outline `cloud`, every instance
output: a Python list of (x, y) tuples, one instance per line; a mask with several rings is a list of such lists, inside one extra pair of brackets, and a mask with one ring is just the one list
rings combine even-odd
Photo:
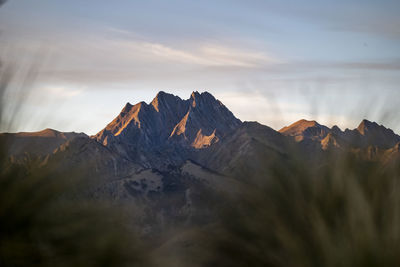
[(184, 49), (166, 45), (161, 43), (140, 41), (136, 40), (101, 40), (103, 49), (107, 49), (113, 52), (113, 56), (122, 59), (142, 60), (147, 59), (147, 61), (171, 64), (176, 63), (205, 66), (246, 67), (251, 68), (279, 62), (278, 60), (270, 56), (265, 55), (265, 53), (257, 51), (250, 51), (246, 49), (233, 47), (225, 44), (216, 45), (205, 43), (201, 43), (191, 47)]
[(59, 86), (52, 86), (50, 87), (43, 87), (41, 90), (43, 93), (48, 95), (49, 93), (52, 97), (59, 98), (71, 98), (79, 95), (84, 91), (82, 90), (73, 89)]
[(94, 83), (98, 84), (135, 82), (140, 81), (168, 80), (172, 78), (181, 79), (190, 76), (227, 74), (239, 69), (244, 73), (262, 69), (283, 63), (283, 60), (259, 50), (237, 46), (221, 42), (211, 43), (206, 41), (194, 43), (188, 43), (181, 45), (147, 41), (124, 30), (120, 31), (113, 29), (106, 29), (113, 32), (112, 36), (103, 37), (99, 36), (64, 36), (60, 38), (53, 38), (49, 37), (45, 40), (26, 40), (22, 38), (18, 40), (11, 40), (9, 44), (2, 46), (12, 48), (17, 43), (19, 57), (23, 58), (35, 53), (35, 49), (45, 50), (48, 58), (39, 71), (40, 77), (51, 83), (65, 82), (76, 84)]

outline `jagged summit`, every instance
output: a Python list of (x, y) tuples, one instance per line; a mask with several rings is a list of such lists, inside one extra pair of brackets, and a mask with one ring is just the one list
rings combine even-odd
[(337, 133), (342, 133), (342, 130), (336, 125), (334, 125), (331, 129), (333, 133), (339, 134)]
[(391, 148), (400, 142), (400, 136), (396, 135), (393, 131), (375, 122), (364, 119), (357, 128), (352, 130), (348, 129), (343, 131), (336, 125), (331, 128), (320, 124), (315, 121), (301, 120), (281, 129), (279, 132), (284, 135), (294, 137), (296, 141), (309, 140), (319, 142), (322, 148), (325, 149), (332, 147), (336, 147), (350, 146), (360, 148), (365, 148), (369, 146), (374, 146), (385, 149)]
[(167, 109), (172, 108), (169, 106), (177, 104), (178, 102), (182, 102), (183, 100), (178, 96), (164, 92), (165, 91), (159, 91), (155, 97), (150, 104), (151, 105), (152, 105), (157, 112), (160, 112), (160, 109)]
[(130, 103), (128, 101), (124, 107), (121, 112), (127, 112), (134, 106)]
[(357, 128), (357, 130), (362, 134), (366, 134), (364, 133), (370, 129), (378, 128), (383, 126), (378, 125), (376, 122), (372, 122), (366, 119), (362, 120), (362, 121)]
[(309, 120), (302, 119), (288, 126), (282, 128), (279, 132), (284, 133), (290, 134), (291, 133), (303, 131), (307, 128), (312, 127), (318, 126), (319, 124), (314, 120), (309, 121)]
[(191, 101), (191, 105), (194, 107), (205, 103), (216, 102), (220, 102), (214, 98), (215, 97), (206, 91), (201, 93), (197, 92), (199, 91), (195, 91), (193, 92), (192, 92), (189, 100)]
[(134, 153), (136, 154), (131, 156), (137, 158), (137, 153), (144, 151), (162, 150), (166, 146), (191, 147), (197, 149), (207, 147), (217, 142), (225, 135), (238, 127), (242, 123), (224, 105), (208, 92), (192, 92), (191, 96), (187, 100), (183, 100), (179, 97), (162, 91), (160, 91), (149, 105), (143, 102), (133, 105), (127, 103), (118, 116), (101, 131), (93, 137), (102, 144), (116, 150), (121, 151), (127, 155)]
[(397, 144), (400, 140), (400, 136), (396, 134), (390, 129), (371, 121), (364, 119), (357, 128), (353, 131), (353, 135), (355, 133), (361, 135), (360, 139), (363, 146), (374, 145), (372, 146), (377, 146), (381, 148), (390, 148)]

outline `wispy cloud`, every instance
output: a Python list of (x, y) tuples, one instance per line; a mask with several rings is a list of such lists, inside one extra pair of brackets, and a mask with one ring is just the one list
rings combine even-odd
[(145, 58), (150, 61), (155, 61), (167, 63), (180, 63), (193, 65), (210, 66), (224, 66), (229, 67), (233, 66), (246, 67), (250, 68), (280, 62), (277, 58), (265, 54), (265, 52), (258, 51), (254, 51), (247, 49), (224, 44), (210, 44), (205, 42), (194, 45), (184, 49), (160, 43), (138, 40), (115, 39), (113, 40), (101, 40), (102, 48), (108, 48), (114, 52), (114, 56), (121, 58), (128, 56), (128, 59), (141, 59)]
[[(133, 82), (147, 80), (178, 78), (184, 78), (185, 73), (192, 72), (202, 73), (206, 70), (214, 74), (221, 73), (225, 74), (236, 68), (240, 69), (244, 72), (270, 67), (284, 62), (284, 60), (275, 55), (270, 55), (265, 51), (261, 51), (247, 47), (242, 47), (220, 42), (212, 43), (206, 41), (180, 46), (176, 44), (166, 44), (159, 42), (145, 40), (124, 30), (119, 31), (113, 29), (114, 36), (108, 37), (100, 37), (64, 36), (60, 38), (47, 38), (47, 40), (18, 40), (18, 50), (20, 55), (33, 53), (32, 47), (40, 47), (49, 54), (49, 58), (40, 70), (40, 76), (50, 80), (55, 80), (77, 84), (94, 83), (110, 83)], [(13, 43), (9, 43), (7, 47), (13, 47)]]
[(46, 94), (50, 94), (53, 96), (51, 97), (60, 98), (69, 98), (77, 96), (81, 94), (83, 90), (79, 90), (65, 87), (59, 86), (52, 86), (50, 87), (46, 87), (42, 88), (43, 93)]

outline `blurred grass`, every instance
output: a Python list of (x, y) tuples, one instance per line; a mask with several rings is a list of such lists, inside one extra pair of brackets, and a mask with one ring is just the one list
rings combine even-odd
[[(398, 160), (387, 164), (362, 160), (350, 153), (332, 153), (328, 158), (312, 162), (295, 150), (290, 155), (290, 159), (284, 162), (270, 158), (260, 159), (270, 166), (269, 175), (255, 179), (264, 182), (252, 187), (248, 186), (234, 198), (226, 195), (224, 204), (218, 203), (217, 222), (203, 226), (178, 228), (169, 241), (155, 252), (133, 231), (129, 221), (125, 220), (121, 210), (114, 205), (77, 196), (91, 177), (85, 177), (78, 169), (67, 177), (61, 174), (55, 177), (51, 170), (58, 166), (49, 166), (45, 169), (25, 168), (19, 165), (10, 165), (6, 155), (6, 143), (0, 143), (0, 266), (151, 266), (155, 260), (158, 266), (272, 266), (281, 267), (332, 266), (400, 266), (400, 166)], [(14, 70), (1, 65), (0, 88), (1, 102), (5, 101), (4, 97)], [(23, 101), (19, 101), (16, 112), (23, 108)]]
[[(58, 166), (47, 166), (47, 168), (26, 168), (21, 165), (11, 164), (7, 157), (7, 139), (3, 138), (0, 142), (0, 266), (149, 266), (148, 258), (144, 243), (125, 219), (123, 211), (108, 203), (92, 200), (79, 196), (79, 191), (84, 191), (91, 177), (84, 177), (84, 172), (77, 170), (68, 176), (61, 174), (56, 175), (50, 171)], [(10, 88), (10, 83), (15, 72), (12, 66), (0, 65), (0, 122), (5, 129), (15, 121), (4, 120), (4, 103), (11, 99), (5, 99), (5, 95)], [(13, 114), (23, 111), (24, 99), (14, 99), (15, 108)], [(33, 81), (28, 73), (24, 80), (24, 84), (28, 85)]]
[[(123, 211), (114, 205), (79, 197), (79, 193), (93, 177), (86, 177), (78, 169), (67, 177), (61, 174), (55, 176), (51, 170), (58, 166), (28, 169), (18, 165), (10, 165), (6, 155), (6, 143), (0, 143), (0, 266), (149, 266), (156, 262), (157, 266), (274, 266), (278, 267), (327, 266), (400, 266), (400, 167), (398, 160), (387, 164), (362, 160), (350, 153), (332, 153), (328, 158), (312, 162), (294, 149), (287, 161), (260, 159), (271, 167), (268, 175), (255, 179), (264, 183), (246, 187), (236, 197), (226, 196), (224, 203), (217, 203), (217, 221), (209, 225), (178, 228), (168, 241), (154, 252), (134, 231), (130, 221), (124, 219)], [(4, 97), (14, 70), (1, 65), (0, 88), (1, 102), (5, 101)], [(16, 112), (23, 108), (23, 101), (19, 101)]]
[(264, 185), (244, 192), (240, 198), (232, 201), (220, 214), (220, 222), (216, 232), (203, 239), (207, 247), (207, 259), (202, 262), (202, 266), (364, 266), (400, 266), (400, 180), (399, 164), (385, 166), (377, 162), (360, 161), (350, 154), (333, 154), (324, 166), (318, 167), (307, 165), (300, 155), (295, 156), (295, 160), (284, 164), (276, 162), (273, 172)]

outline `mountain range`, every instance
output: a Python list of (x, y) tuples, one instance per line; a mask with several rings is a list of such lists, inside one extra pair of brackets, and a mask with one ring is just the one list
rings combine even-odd
[(330, 128), (315, 121), (300, 120), (278, 131), (256, 122), (243, 122), (236, 118), (229, 109), (207, 92), (193, 92), (189, 98), (184, 100), (177, 96), (160, 91), (150, 104), (141, 102), (134, 105), (127, 103), (116, 118), (97, 134), (90, 136), (83, 133), (65, 133), (50, 129), (32, 133), (1, 133), (0, 138), (7, 146), (7, 154), (10, 165), (17, 164), (31, 171), (32, 167), (51, 170), (55, 175), (60, 174), (74, 176), (78, 173), (81, 179), (92, 179), (92, 184), (86, 192), (92, 198), (108, 199), (120, 203), (134, 202), (143, 204), (146, 208), (145, 217), (159, 218), (152, 225), (151, 232), (157, 231), (159, 225), (206, 221), (213, 205), (209, 203), (213, 196), (218, 197), (218, 192), (233, 194), (238, 188), (267, 179), (271, 168), (271, 164), (290, 162), (293, 155), (299, 152), (308, 164), (320, 165), (333, 153), (351, 153), (364, 160), (388, 163), (400, 159), (400, 137), (390, 129), (364, 119), (354, 130), (347, 129), (343, 131), (337, 126)]

